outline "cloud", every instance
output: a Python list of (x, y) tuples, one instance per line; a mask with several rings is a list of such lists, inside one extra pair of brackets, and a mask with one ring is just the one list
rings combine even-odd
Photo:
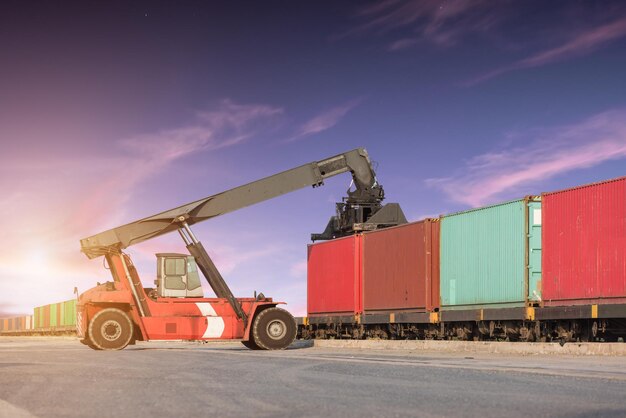
[(408, 48), (416, 44), (419, 40), (418, 38), (405, 38), (398, 40), (391, 43), (388, 48), (391, 51), (396, 51)]
[[(225, 100), (214, 109), (197, 113), (190, 122), (178, 127), (112, 141), (104, 152), (87, 152), (79, 157), (42, 157), (10, 153), (0, 153), (0, 188), (7, 191), (0, 199), (0, 229), (8, 236), (17, 238), (0, 242), (0, 295), (11, 295), (17, 313), (35, 305), (71, 298), (71, 288), (90, 286), (97, 280), (103, 281), (109, 279), (99, 263), (89, 262), (80, 254), (78, 240), (92, 233), (119, 225), (131, 218), (138, 217), (138, 213), (127, 214), (126, 209), (130, 207), (136, 212), (141, 206), (129, 203), (142, 183), (161, 174), (182, 158), (197, 152), (203, 152), (235, 146), (271, 128), (283, 109), (270, 106), (253, 104), (244, 105)], [(42, 142), (42, 148), (49, 147), (49, 151), (57, 151), (57, 141), (49, 138), (49, 142)]]
[(395, 51), (408, 48), (423, 40), (441, 46), (448, 47), (454, 45), (469, 33), (487, 31), (500, 22), (503, 15), (502, 9), (492, 2), (482, 1), (449, 0), (444, 2), (415, 0), (407, 1), (390, 0), (361, 8), (357, 12), (357, 18), (367, 21), (359, 25), (341, 36), (357, 36), (369, 33), (386, 34), (390, 32), (408, 29), (413, 35), (392, 42), (387, 48), (391, 51)]
[(577, 124), (527, 133), (521, 137), (528, 145), (490, 152), (474, 157), (453, 177), (427, 179), (427, 185), (442, 190), (452, 200), (475, 207), (494, 202), (504, 195), (511, 196), (522, 188), (537, 184), (547, 179), (573, 170), (592, 167), (607, 161), (626, 158), (626, 109), (616, 109), (596, 115)]
[(140, 134), (119, 140), (116, 144), (119, 157), (107, 160), (107, 172), (114, 173), (98, 183), (98, 187), (81, 198), (74, 221), (86, 221), (81, 224), (83, 230), (87, 220), (101, 219), (125, 205), (137, 184), (163, 171), (167, 166), (184, 157), (199, 152), (212, 151), (237, 145), (268, 129), (275, 117), (284, 113), (281, 108), (258, 104), (246, 105), (237, 104), (229, 100), (223, 100), (215, 110), (197, 112), (194, 120), (183, 126), (151, 133)]
[[(567, 4), (537, 16), (532, 4), (524, 3), (455, 0), (441, 1), (413, 1), (389, 0), (360, 8), (356, 17), (364, 22), (341, 36), (362, 36), (370, 34), (383, 35), (394, 38), (387, 46), (387, 50), (393, 52), (404, 50), (426, 42), (441, 47), (450, 47), (458, 44), (472, 34), (488, 34), (491, 40), (509, 49), (541, 45), (540, 49), (524, 58), (491, 70), (462, 84), (469, 86), (475, 85), (512, 71), (543, 66), (591, 53), (626, 35), (626, 11), (618, 4), (610, 4), (598, 9), (589, 5)], [(510, 29), (519, 26), (521, 19), (526, 19), (523, 23), (529, 28), (538, 23), (544, 29), (532, 31)], [(523, 16), (533, 16), (531, 21)]]
[(514, 63), (491, 71), (466, 83), (468, 85), (474, 85), (496, 77), (505, 73), (517, 70), (538, 67), (545, 65), (550, 64), (590, 53), (606, 45), (612, 41), (626, 36), (626, 18), (622, 18), (596, 27), (589, 28), (585, 31), (574, 34), (559, 46), (541, 51)]
[(314, 117), (299, 127), (294, 135), (284, 142), (292, 142), (309, 136), (314, 135), (329, 129), (337, 125), (340, 121), (347, 113), (360, 104), (363, 100), (362, 98), (358, 98), (338, 106), (332, 108)]
[(217, 110), (198, 112), (194, 121), (185, 126), (164, 130), (154, 133), (142, 134), (120, 141), (120, 145), (147, 158), (154, 157), (165, 163), (198, 151), (214, 150), (239, 144), (256, 134), (261, 130), (265, 130), (275, 117), (283, 113), (283, 109), (266, 105), (240, 105), (224, 99)]

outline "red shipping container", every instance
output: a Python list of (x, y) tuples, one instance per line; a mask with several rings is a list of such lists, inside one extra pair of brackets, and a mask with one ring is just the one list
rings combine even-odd
[(546, 305), (570, 305), (592, 303), (619, 303), (626, 302), (626, 177), (555, 192), (542, 194), (543, 227), (542, 240), (543, 255), (542, 266), (542, 295)]
[(357, 235), (309, 245), (308, 248), (307, 281), (307, 308), (309, 316), (317, 314), (350, 315), (361, 312), (362, 308), (360, 285), (360, 249), (361, 237)]
[(439, 221), (427, 219), (426, 220), (366, 233), (362, 235), (363, 267), (363, 307), (365, 312), (398, 311), (433, 311), (439, 308)]

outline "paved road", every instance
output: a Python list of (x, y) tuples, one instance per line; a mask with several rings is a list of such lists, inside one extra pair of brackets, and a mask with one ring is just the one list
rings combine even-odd
[(279, 352), (254, 352), (234, 344), (164, 343), (142, 343), (119, 352), (95, 352), (70, 339), (2, 337), (0, 341), (0, 417), (39, 416), (43, 417), (72, 416), (122, 417), (187, 416), (337, 417), (468, 416), (494, 417), (563, 416), (626, 416), (626, 360), (622, 357), (517, 356), (486, 354), (475, 355), (426, 352), (399, 352), (301, 347)]

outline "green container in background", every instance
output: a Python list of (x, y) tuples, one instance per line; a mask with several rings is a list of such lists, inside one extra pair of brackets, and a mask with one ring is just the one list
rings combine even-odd
[(525, 306), (528, 301), (539, 300), (540, 294), (541, 260), (541, 204), (539, 200), (529, 198), (445, 216), (441, 218), (441, 270), (440, 275), (442, 310), (512, 307)]
[(34, 322), (34, 328), (37, 329), (37, 328), (41, 328), (41, 324), (40, 326), (41, 320), (40, 307), (35, 307), (34, 310), (34, 316), (33, 314)]
[(58, 317), (58, 322), (57, 326), (61, 327), (64, 326), (65, 322), (65, 303), (67, 302), (59, 302), (61, 303), (57, 303)]
[(53, 328), (57, 326), (58, 326), (57, 319), (57, 313), (58, 307), (57, 309), (57, 304), (51, 304), (50, 307), (50, 327)]
[[(34, 328), (39, 329), (44, 328), (67, 327), (72, 327), (76, 325), (76, 299), (71, 299), (66, 301), (38, 307), (34, 307)], [(45, 317), (46, 313), (46, 308), (49, 308), (49, 325), (47, 326)]]
[(63, 319), (62, 326), (76, 326), (76, 299), (72, 299), (62, 303), (63, 305)]
[(35, 328), (39, 329), (44, 328), (44, 308), (45, 307), (42, 306), (34, 308), (34, 312), (35, 324)]

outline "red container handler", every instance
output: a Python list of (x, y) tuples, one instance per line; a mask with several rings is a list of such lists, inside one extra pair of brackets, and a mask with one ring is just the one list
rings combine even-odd
[(362, 235), (363, 269), (363, 307), (365, 312), (407, 311), (428, 312), (439, 310), (439, 224), (438, 220), (426, 220), (366, 233)]
[(360, 284), (361, 271), (360, 258), (361, 235), (355, 235), (329, 241), (308, 245), (307, 282), (307, 310), (309, 316), (322, 315), (353, 315), (362, 311), (362, 302)]
[(545, 305), (552, 306), (577, 305), (592, 303), (626, 303), (626, 177), (555, 192), (542, 194), (543, 227), (542, 238), (543, 257), (542, 262), (542, 294)]

